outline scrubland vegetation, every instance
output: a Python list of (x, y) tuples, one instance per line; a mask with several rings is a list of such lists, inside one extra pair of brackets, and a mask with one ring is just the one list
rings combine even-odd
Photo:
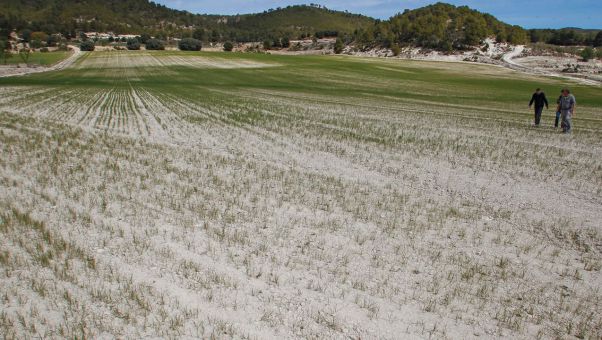
[(11, 340), (31, 337), (70, 338), (226, 337), (245, 338), (571, 338), (594, 339), (602, 337), (602, 111), (602, 91), (599, 87), (571, 86), (579, 102), (573, 136), (560, 135), (550, 127), (554, 114), (545, 113), (543, 129), (530, 129), (531, 113), (525, 108), (535, 86), (554, 94), (564, 83), (551, 78), (539, 79), (501, 68), (459, 63), (436, 63), (342, 57), (306, 57), (221, 53), (146, 52), (91, 52), (67, 70), (0, 80), (0, 334)]
[[(526, 30), (519, 26), (502, 22), (490, 14), (480, 12), (465, 6), (455, 6), (441, 2), (412, 10), (406, 10), (402, 7), (387, 20), (380, 20), (357, 14), (329, 9), (318, 4), (270, 8), (261, 13), (237, 15), (215, 15), (197, 14), (171, 9), (151, 1), (143, 0), (81, 2), (77, 0), (31, 0), (26, 2), (8, 1), (0, 15), (0, 40), (6, 40), (12, 31), (16, 30), (24, 41), (37, 48), (45, 44), (52, 47), (59, 38), (80, 39), (83, 32), (111, 32), (117, 34), (136, 34), (162, 40), (194, 38), (206, 44), (232, 42), (273, 42), (294, 39), (319, 39), (327, 37), (339, 37), (346, 43), (352, 42), (362, 48), (393, 48), (410, 45), (446, 51), (461, 50), (480, 45), (485, 38), (495, 36), (498, 42), (508, 42), (512, 44), (541, 43), (598, 47), (602, 45), (602, 33), (599, 29), (587, 30), (571, 28), (557, 30), (551, 29), (538, 29)], [(104, 40), (99, 43), (108, 44), (114, 41)]]

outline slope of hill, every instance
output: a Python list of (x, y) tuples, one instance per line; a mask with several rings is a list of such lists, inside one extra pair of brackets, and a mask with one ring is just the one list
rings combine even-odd
[(0, 26), (5, 33), (13, 29), (21, 30), (25, 28), (50, 33), (60, 32), (67, 36), (75, 36), (76, 31), (112, 31), (116, 33), (138, 33), (147, 32), (154, 33), (161, 32), (174, 36), (190, 34), (191, 30), (201, 28), (208, 32), (207, 39), (247, 41), (286, 35), (292, 38), (321, 31), (334, 31), (344, 33), (351, 33), (356, 29), (371, 26), (376, 20), (365, 16), (330, 10), (322, 7), (300, 5), (277, 9), (255, 14), (228, 16), (193, 14), (185, 11), (174, 10), (147, 0), (129, 0), (125, 1), (109, 0), (94, 1), (90, 0), (28, 0), (24, 1), (12, 0), (1, 0)]
[(514, 43), (526, 43), (527, 37), (526, 31), (518, 26), (512, 26), (497, 20), (494, 16), (471, 9), (466, 6), (457, 7), (449, 4), (438, 3), (414, 10), (408, 10), (376, 25), (371, 29), (359, 31), (356, 40), (366, 45), (379, 45), (388, 47), (394, 44), (407, 45), (413, 45), (445, 50), (460, 49), (478, 44), (488, 36), (496, 35), (498, 41), (508, 41)]
[(556, 45), (570, 46), (581, 45), (602, 46), (602, 30), (596, 29), (584, 29), (568, 27), (570, 28), (554, 29), (533, 29), (529, 30), (531, 42), (543, 42)]
[(361, 15), (331, 10), (321, 7), (299, 5), (257, 14), (247, 15), (236, 17), (230, 26), (245, 31), (271, 31), (275, 33), (287, 33), (296, 35), (300, 32), (311, 33), (329, 31), (334, 32), (351, 33), (360, 28), (366, 28), (371, 26), (375, 23), (374, 19)]
[(129, 0), (125, 1), (111, 0), (94, 1), (90, 0), (1, 0), (5, 20), (10, 22), (15, 29), (26, 27), (43, 31), (88, 30), (110, 30), (120, 32), (137, 32), (145, 28), (157, 28), (166, 23), (172, 23), (178, 25), (192, 24), (200, 17), (183, 11), (174, 10), (147, 0)]
[(292, 39), (318, 35), (322, 32), (336, 33), (348, 41), (354, 41), (364, 47), (391, 47), (395, 45), (412, 45), (444, 50), (453, 50), (475, 45), (488, 36), (495, 35), (498, 41), (506, 41), (516, 44), (541, 41), (553, 44), (572, 45), (596, 45), (595, 41), (602, 41), (602, 37), (597, 37), (595, 30), (564, 29), (560, 30), (526, 30), (500, 21), (490, 14), (482, 13), (464, 6), (458, 7), (444, 3), (440, 3), (413, 10), (408, 10), (382, 22), (366, 16), (331, 10), (317, 5), (300, 5), (266, 11), (262, 13), (229, 16), (198, 14), (177, 10), (146, 0), (0, 0), (0, 40), (14, 30), (44, 31), (49, 34), (60, 33), (67, 37), (76, 37), (79, 31), (111, 31), (117, 34), (126, 33), (140, 34), (147, 33), (161, 37), (185, 37), (189, 36), (208, 41), (235, 41), (244, 42), (287, 37)]

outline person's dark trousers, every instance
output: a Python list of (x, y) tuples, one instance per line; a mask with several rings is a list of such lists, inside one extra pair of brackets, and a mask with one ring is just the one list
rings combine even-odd
[(564, 133), (571, 133), (572, 123), (571, 121), (572, 115), (570, 111), (565, 111), (561, 113), (562, 123), (562, 128)]
[(557, 113), (556, 111), (555, 124), (555, 128), (558, 128), (561, 115), (561, 113), (559, 110)]
[(543, 109), (543, 107), (535, 107), (535, 125), (540, 125), (541, 117)]

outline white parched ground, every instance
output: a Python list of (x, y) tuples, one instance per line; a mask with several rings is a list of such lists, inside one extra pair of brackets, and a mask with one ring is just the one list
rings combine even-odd
[[(5, 339), (40, 338), (318, 338), (389, 339), (412, 338), (602, 338), (602, 234), (602, 144), (599, 124), (571, 137), (518, 128), (510, 109), (480, 108), (398, 98), (367, 97), (339, 100), (330, 96), (273, 89), (198, 89), (202, 95), (185, 97), (134, 84), (129, 87), (68, 89), (61, 87), (0, 87), (0, 336)], [(135, 78), (136, 68), (122, 76)]]

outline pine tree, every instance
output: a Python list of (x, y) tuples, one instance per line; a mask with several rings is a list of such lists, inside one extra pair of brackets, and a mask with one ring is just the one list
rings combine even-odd
[(602, 31), (599, 31), (595, 37), (593, 42), (593, 46), (596, 47), (602, 47)]
[(340, 54), (343, 52), (344, 48), (344, 44), (342, 39), (341, 38), (337, 38), (334, 47), (334, 53), (336, 54)]

